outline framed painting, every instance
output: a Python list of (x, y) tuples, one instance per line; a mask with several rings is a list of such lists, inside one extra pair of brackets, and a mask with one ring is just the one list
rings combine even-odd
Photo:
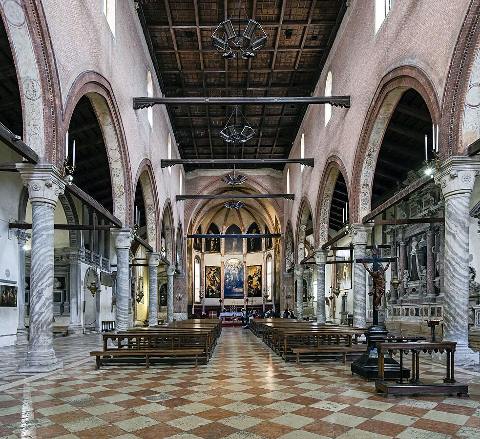
[(217, 266), (205, 266), (205, 298), (221, 298), (221, 268)]
[(262, 297), (262, 266), (260, 265), (247, 266), (247, 291), (248, 297)]
[(0, 307), (16, 307), (17, 305), (17, 288), (16, 286), (6, 285), (1, 285), (0, 288)]
[(336, 285), (341, 291), (348, 290), (352, 288), (352, 264), (347, 262), (343, 263), (344, 262), (338, 262), (334, 265), (336, 270), (335, 276), (336, 278)]
[(228, 260), (225, 264), (224, 273), (224, 298), (244, 298), (244, 269), (242, 260), (232, 258)]

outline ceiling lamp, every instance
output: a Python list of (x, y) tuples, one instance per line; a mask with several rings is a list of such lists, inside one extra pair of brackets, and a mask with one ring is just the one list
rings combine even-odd
[(237, 186), (241, 185), (247, 180), (246, 176), (241, 174), (237, 175), (235, 173), (235, 169), (234, 169), (232, 174), (228, 174), (221, 179), (228, 185), (233, 186)]
[(236, 106), (234, 110), (228, 120), (225, 126), (220, 132), (220, 136), (228, 143), (245, 143), (254, 137), (256, 131), (248, 124), (246, 119), (237, 106)]
[(231, 200), (224, 203), (225, 208), (229, 209), (233, 209), (238, 210), (244, 207), (245, 205), (244, 203), (240, 201)]
[(267, 36), (261, 25), (253, 19), (249, 19), (243, 32), (239, 29), (236, 31), (230, 19), (220, 23), (212, 35), (212, 43), (215, 49), (220, 52), (224, 58), (229, 59), (240, 57), (243, 59), (249, 59), (255, 56), (256, 52), (266, 45)]

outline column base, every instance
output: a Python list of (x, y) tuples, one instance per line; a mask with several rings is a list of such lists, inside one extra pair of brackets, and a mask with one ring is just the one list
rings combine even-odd
[(82, 325), (76, 324), (70, 324), (68, 328), (69, 335), (70, 334), (82, 334), (84, 333), (84, 329)]
[(180, 312), (175, 312), (173, 316), (175, 321), (187, 320), (188, 318), (188, 313)]
[(49, 351), (39, 352), (27, 352), (25, 359), (25, 363), (19, 367), (18, 372), (21, 373), (44, 373), (49, 372), (63, 368), (63, 361), (57, 359), (53, 349)]
[(25, 329), (18, 329), (17, 331), (15, 345), (18, 346), (24, 346), (28, 345), (28, 331)]

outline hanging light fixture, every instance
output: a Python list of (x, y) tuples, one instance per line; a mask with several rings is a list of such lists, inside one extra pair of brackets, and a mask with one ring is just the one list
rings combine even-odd
[(221, 53), (224, 58), (229, 59), (237, 58), (248, 59), (253, 58), (258, 50), (264, 47), (267, 41), (267, 36), (261, 25), (253, 19), (249, 19), (243, 33), (240, 29), (236, 30), (231, 20), (226, 20), (220, 23), (212, 35), (212, 43), (214, 48)]
[(235, 166), (235, 164), (233, 168), (233, 172), (234, 173), (225, 175), (222, 179), (227, 185), (233, 186), (237, 186), (241, 185), (247, 180), (247, 176), (240, 174), (237, 175)]
[(248, 123), (245, 117), (240, 110), (236, 105), (234, 110), (227, 121), (226, 125), (220, 132), (220, 136), (228, 143), (235, 143), (233, 144), (245, 143), (254, 137), (255, 131)]
[(245, 205), (243, 202), (234, 200), (230, 200), (224, 203), (225, 208), (229, 209), (233, 209), (238, 210), (244, 207)]

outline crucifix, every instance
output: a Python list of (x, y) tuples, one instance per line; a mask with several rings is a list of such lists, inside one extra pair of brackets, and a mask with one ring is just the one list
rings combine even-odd
[[(372, 278), (373, 282), (373, 290), (368, 294), (373, 296), (373, 325), (376, 326), (379, 324), (378, 319), (378, 310), (381, 303), (381, 299), (385, 292), (385, 273), (388, 269), (391, 262), (395, 262), (397, 257), (383, 258), (380, 257), (378, 247), (373, 247), (372, 252), (372, 256), (369, 258), (356, 259), (355, 262), (362, 263)], [(382, 262), (387, 262), (387, 264), (384, 268)], [(371, 268), (367, 265), (372, 264)]]

